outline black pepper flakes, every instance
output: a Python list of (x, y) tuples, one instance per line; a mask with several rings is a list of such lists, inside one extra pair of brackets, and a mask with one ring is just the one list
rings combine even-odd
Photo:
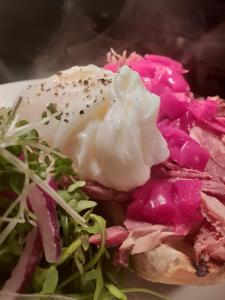
[(58, 92), (55, 92), (54, 95), (57, 96), (59, 95)]
[(49, 92), (51, 89), (51, 88), (49, 88), (45, 90), (47, 91), (45, 92)]
[(83, 82), (84, 86), (88, 86), (88, 80), (84, 80)]
[(85, 106), (88, 108), (91, 106), (88, 104)]
[(61, 83), (60, 83), (56, 85), (55, 88), (55, 89), (58, 88), (64, 89), (66, 87)]
[(84, 110), (80, 110), (80, 114), (79, 112), (80, 115), (84, 114)]
[(112, 79), (99, 78), (101, 79), (97, 80), (102, 84), (106, 86), (108, 84), (112, 82)]

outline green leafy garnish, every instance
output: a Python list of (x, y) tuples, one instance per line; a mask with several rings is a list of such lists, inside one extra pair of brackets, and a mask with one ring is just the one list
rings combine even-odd
[(43, 287), (41, 291), (41, 294), (52, 294), (56, 291), (58, 283), (59, 278), (57, 269), (53, 266), (51, 266), (46, 272), (44, 279)]
[[(57, 214), (60, 230), (60, 235), (62, 246), (62, 253), (58, 261), (54, 263), (48, 263), (43, 255), (27, 287), (27, 291), (33, 295), (37, 294), (39, 299), (47, 299), (47, 295), (60, 294), (79, 300), (108, 300), (112, 299), (127, 300), (126, 293), (138, 291), (148, 293), (161, 299), (168, 299), (152, 291), (143, 289), (121, 289), (119, 282), (120, 272), (112, 264), (109, 253), (105, 246), (106, 234), (106, 220), (95, 213), (96, 202), (89, 198), (84, 190), (85, 182), (78, 179), (78, 175), (73, 165), (73, 161), (55, 149), (51, 148), (39, 135), (37, 128), (50, 122), (52, 118), (61, 119), (62, 112), (58, 111), (56, 104), (50, 103), (42, 114), (42, 119), (35, 123), (30, 124), (25, 120), (18, 120), (17, 111), (21, 98), (12, 109), (0, 108), (0, 271), (1, 275), (0, 282), (0, 289), (9, 277), (23, 251), (27, 235), (34, 226), (38, 226), (38, 220), (29, 206), (29, 187), (34, 184), (56, 201)], [(94, 234), (100, 234), (101, 238), (100, 246), (96, 246), (89, 243), (89, 237)], [(58, 186), (57, 191), (47, 182), (49, 178), (53, 179)]]

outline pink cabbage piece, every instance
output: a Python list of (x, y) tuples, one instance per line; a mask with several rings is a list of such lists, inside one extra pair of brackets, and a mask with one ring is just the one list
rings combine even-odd
[(162, 119), (163, 117), (167, 117), (171, 120), (175, 120), (180, 116), (185, 113), (187, 109), (188, 103), (187, 101), (181, 101), (177, 95), (168, 90), (163, 91), (165, 92), (160, 93), (160, 102), (161, 100), (160, 106), (160, 110), (159, 119)]
[[(10, 292), (15, 293), (23, 291), (27, 283), (30, 279), (32, 277), (33, 273), (41, 258), (42, 252), (42, 246), (41, 242), (40, 235), (37, 228), (33, 228), (28, 234), (26, 240), (26, 244), (17, 264), (13, 270), (11, 276), (5, 283), (2, 289), (2, 292)], [(0, 293), (0, 300), (6, 300), (15, 299), (13, 296), (12, 299), (9, 295), (5, 295)]]
[[(215, 97), (209, 97), (206, 99), (194, 99), (192, 94), (190, 92), (190, 88), (184, 77), (185, 70), (179, 62), (164, 56), (150, 54), (143, 57), (138, 56), (138, 59), (122, 58), (116, 57), (108, 64), (105, 67), (115, 72), (124, 64), (127, 64), (130, 68), (139, 73), (142, 78), (147, 89), (161, 98), (160, 112), (158, 118), (159, 123), (160, 122), (165, 119), (175, 122), (170, 122), (170, 126), (176, 127), (188, 133), (193, 124), (194, 121), (203, 126), (216, 131), (219, 133), (225, 133), (225, 120), (224, 116), (217, 116), (218, 107), (225, 105)], [(130, 57), (134, 57), (132, 53)]]
[(151, 179), (144, 185), (133, 191), (133, 201), (128, 205), (127, 214), (128, 218), (155, 224), (168, 224), (175, 225), (178, 233), (182, 234), (186, 234), (197, 224), (202, 221), (202, 219), (199, 210), (201, 199), (201, 190), (202, 184), (200, 180), (194, 179), (187, 179), (177, 180), (173, 182), (166, 180), (153, 180)]
[[(51, 263), (57, 262), (61, 254), (61, 240), (59, 230), (59, 226), (57, 217), (56, 206), (55, 202), (48, 194), (41, 190), (38, 186), (34, 185), (31, 189), (29, 193), (29, 205), (31, 206), (32, 210), (36, 217), (41, 236), (45, 257), (48, 262)], [(49, 184), (53, 187), (54, 185), (54, 181), (50, 180)]]
[(223, 117), (218, 117), (217, 114), (219, 107), (218, 103), (216, 101), (212, 100), (210, 100), (210, 98), (206, 100), (196, 100), (191, 103), (188, 108), (198, 122), (205, 127), (216, 131), (220, 133), (225, 133), (225, 118)]
[(175, 70), (180, 73), (184, 73), (186, 72), (183, 68), (182, 64), (177, 61), (174, 60), (168, 57), (159, 55), (149, 54), (147, 54), (144, 56), (146, 60), (152, 62), (161, 64), (167, 66), (167, 67)]
[(209, 153), (187, 134), (183, 131), (179, 129), (170, 127), (161, 127), (160, 129), (162, 133), (167, 141), (170, 154), (170, 158), (181, 166), (201, 171), (204, 171), (205, 168), (209, 159)]
[(137, 62), (131, 62), (129, 65), (131, 68), (139, 73), (141, 77), (147, 77), (152, 79), (155, 83), (159, 83), (170, 88), (173, 92), (188, 92), (190, 89), (188, 84), (182, 75), (184, 72), (182, 65), (175, 61), (166, 57), (157, 55), (146, 55), (145, 57)]
[(175, 127), (182, 130), (183, 131), (189, 134), (192, 127), (195, 126), (196, 122), (195, 118), (189, 110), (187, 110), (182, 114), (177, 118), (177, 119), (170, 123), (170, 126)]

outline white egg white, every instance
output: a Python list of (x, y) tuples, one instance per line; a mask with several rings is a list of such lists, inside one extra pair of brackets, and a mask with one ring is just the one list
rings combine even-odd
[(96, 181), (107, 187), (123, 191), (127, 191), (143, 184), (149, 179), (151, 167), (167, 159), (169, 154), (166, 142), (159, 130), (156, 123), (160, 102), (160, 98), (146, 90), (138, 74), (125, 66), (116, 73), (91, 65), (83, 67), (74, 67), (46, 79), (36, 85), (28, 86), (21, 95), (22, 103), (19, 109), (20, 118), (33, 122), (41, 119), (44, 112), (49, 114), (47, 107), (53, 103), (59, 112), (63, 112), (60, 120), (52, 119), (47, 125), (43, 125), (39, 130), (41, 137), (49, 142), (53, 146), (58, 148), (65, 154), (72, 158), (82, 179)]

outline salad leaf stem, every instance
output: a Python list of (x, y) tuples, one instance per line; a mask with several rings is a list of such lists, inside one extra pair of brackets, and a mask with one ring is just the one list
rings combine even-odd
[(98, 275), (97, 276), (96, 281), (96, 285), (94, 294), (94, 298), (92, 299), (97, 300), (101, 300), (101, 295), (104, 285), (103, 277), (102, 273), (101, 262), (99, 261), (97, 265), (97, 269), (96, 270)]
[(22, 174), (27, 172), (30, 178), (57, 202), (74, 220), (83, 226), (86, 227), (86, 222), (84, 218), (82, 217), (74, 210), (68, 205), (66, 203), (54, 189), (53, 189), (43, 180), (23, 162), (13, 155), (7, 150), (2, 148), (0, 148), (0, 154), (19, 170)]
[(105, 249), (106, 232), (105, 231), (106, 227), (105, 220), (99, 216), (92, 214), (90, 217), (90, 219), (93, 219), (99, 226), (100, 232), (99, 232), (101, 236), (101, 242), (98, 251), (92, 259), (84, 268), (84, 270), (85, 272), (94, 267), (94, 266), (99, 260), (103, 254)]
[(8, 132), (7, 133), (8, 136), (13, 136), (17, 135), (17, 136), (25, 134), (30, 131), (34, 129), (36, 129), (40, 126), (45, 124), (55, 117), (56, 117), (60, 114), (57, 112), (53, 114), (52, 114), (49, 116), (43, 118), (38, 121), (33, 123), (29, 123), (23, 126), (15, 128), (15, 129)]
[(139, 293), (148, 294), (153, 296), (159, 299), (164, 300), (172, 300), (171, 298), (163, 295), (159, 293), (149, 289), (145, 288), (123, 288), (125, 289), (120, 289), (121, 292), (126, 293)]
[[(86, 272), (93, 268), (100, 259), (104, 253), (105, 251), (105, 242), (106, 236), (105, 231), (106, 227), (105, 220), (101, 217), (91, 213), (90, 218), (91, 219), (97, 223), (99, 230), (100, 235), (101, 233), (101, 242), (97, 252), (94, 256), (89, 262), (89, 263), (84, 266), (84, 272)], [(70, 283), (74, 280), (78, 278), (80, 275), (79, 271), (67, 277), (59, 286), (59, 289), (63, 288), (65, 286)]]
[(55, 264), (57, 267), (64, 263), (72, 254), (73, 253), (79, 248), (82, 243), (81, 239), (79, 238), (77, 239), (71, 244), (66, 249), (63, 253), (59, 262)]
[[(0, 246), (3, 243), (11, 231), (16, 227), (17, 223), (18, 223), (16, 219), (14, 219), (4, 228), (5, 229), (1, 232), (0, 239)], [(16, 218), (19, 216), (17, 214)]]

